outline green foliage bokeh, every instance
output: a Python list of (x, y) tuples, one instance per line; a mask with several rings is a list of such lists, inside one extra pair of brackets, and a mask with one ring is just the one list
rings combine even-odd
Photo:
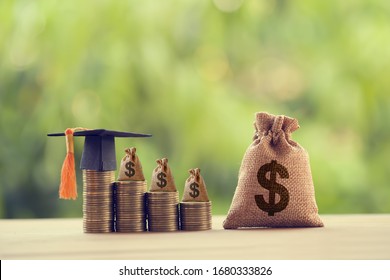
[[(69, 127), (103, 128), (154, 134), (151, 139), (120, 139), (116, 141), (118, 164), (126, 147), (136, 146), (148, 182), (157, 158), (168, 157), (176, 184), (181, 194), (190, 168), (199, 167), (202, 171), (213, 206), (213, 214), (226, 214), (235, 189), (241, 160), (252, 139), (254, 115), (259, 110), (298, 118), (301, 127), (292, 137), (309, 151), (319, 213), (382, 213), (390, 211), (390, 168), (388, 162), (390, 151), (390, 84), (388, 76), (390, 65), (390, 1), (330, 1), (236, 0), (128, 1), (50, 1), (7, 0), (0, 3), (0, 218), (77, 217), (82, 215), (81, 199), (74, 201), (58, 201), (58, 187), (61, 167), (65, 152), (65, 139), (45, 137), (47, 133), (62, 131)], [(76, 162), (80, 160), (84, 140), (75, 139)], [(81, 173), (78, 169), (79, 196), (81, 197)]]

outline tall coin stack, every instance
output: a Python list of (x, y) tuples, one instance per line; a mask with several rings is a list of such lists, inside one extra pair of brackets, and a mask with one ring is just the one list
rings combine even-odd
[(83, 170), (83, 228), (85, 233), (105, 233), (114, 231), (114, 220), (113, 197), (113, 182), (115, 178), (115, 171), (105, 171)]
[(212, 217), (211, 210), (212, 206), (211, 201), (209, 201), (205, 183), (203, 178), (200, 173), (200, 168), (189, 169), (190, 176), (186, 181), (182, 201), (180, 204), (180, 218), (181, 230), (189, 231), (193, 231), (210, 230), (212, 227)]
[(146, 231), (146, 219), (145, 198), (145, 194), (147, 190), (147, 184), (144, 177), (141, 163), (136, 153), (136, 148), (132, 147), (125, 150), (126, 154), (122, 159), (119, 173), (118, 180), (115, 184), (115, 228), (117, 232), (139, 232)]
[(146, 181), (118, 181), (114, 184), (116, 185), (115, 218), (116, 216), (115, 224), (115, 228), (117, 232), (139, 232), (146, 231), (146, 222), (145, 199), (145, 194), (147, 190)]
[(179, 201), (179, 195), (175, 185), (172, 173), (168, 164), (168, 159), (165, 158), (156, 160), (157, 166), (153, 171), (150, 190), (147, 194), (148, 224), (149, 231), (166, 232), (177, 231), (179, 228), (179, 211), (178, 207)]

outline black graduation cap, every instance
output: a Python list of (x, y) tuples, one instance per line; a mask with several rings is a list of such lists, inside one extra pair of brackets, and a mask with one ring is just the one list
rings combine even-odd
[[(115, 138), (116, 137), (150, 137), (153, 135), (147, 134), (142, 134), (129, 132), (125, 132), (115, 131), (103, 129), (95, 129), (91, 130), (76, 131), (73, 134), (74, 137), (85, 136), (85, 142), (81, 160), (80, 167), (82, 169), (101, 171), (109, 171), (116, 170)], [(47, 134), (47, 136), (66, 136), (66, 133), (53, 133), (51, 134)]]

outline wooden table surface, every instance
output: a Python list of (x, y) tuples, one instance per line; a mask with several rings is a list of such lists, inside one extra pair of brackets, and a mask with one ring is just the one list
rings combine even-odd
[(82, 228), (82, 219), (42, 219), (20, 220), (0, 220), (0, 259), (96, 259), (137, 259), (141, 260), (154, 259), (216, 259), (221, 260), (232, 259), (268, 259), (272, 260), (283, 259), (318, 259), (323, 260), (338, 259), (390, 259), (390, 214), (366, 214), (362, 215), (321, 215), (325, 224), (325, 228), (260, 229), (225, 230), (222, 228), (223, 216), (213, 216), (213, 229), (208, 231), (163, 233), (152, 232), (134, 233), (84, 234)]

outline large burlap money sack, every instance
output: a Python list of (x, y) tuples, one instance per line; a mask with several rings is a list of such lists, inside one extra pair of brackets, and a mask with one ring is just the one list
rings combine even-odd
[(257, 113), (255, 124), (256, 131), (252, 143), (248, 148), (243, 158), (239, 172), (238, 184), (226, 219), (223, 224), (224, 229), (234, 229), (244, 227), (319, 227), (323, 225), (318, 213), (308, 154), (300, 145), (291, 139), (291, 134), (299, 128), (298, 120), (281, 115), (277, 116), (266, 113)]
[(136, 153), (136, 147), (126, 148), (125, 151), (126, 155), (122, 158), (118, 177), (118, 181), (143, 181), (145, 180), (143, 172), (141, 163)]
[(173, 176), (170, 168), (168, 164), (168, 159), (164, 158), (156, 160), (157, 166), (153, 171), (152, 176), (150, 190), (152, 192), (173, 192), (177, 191)]
[(209, 200), (205, 183), (203, 178), (200, 173), (200, 169), (198, 168), (194, 168), (196, 169), (190, 169), (189, 171), (190, 175), (186, 181), (183, 195), (182, 200), (184, 202), (208, 202)]

